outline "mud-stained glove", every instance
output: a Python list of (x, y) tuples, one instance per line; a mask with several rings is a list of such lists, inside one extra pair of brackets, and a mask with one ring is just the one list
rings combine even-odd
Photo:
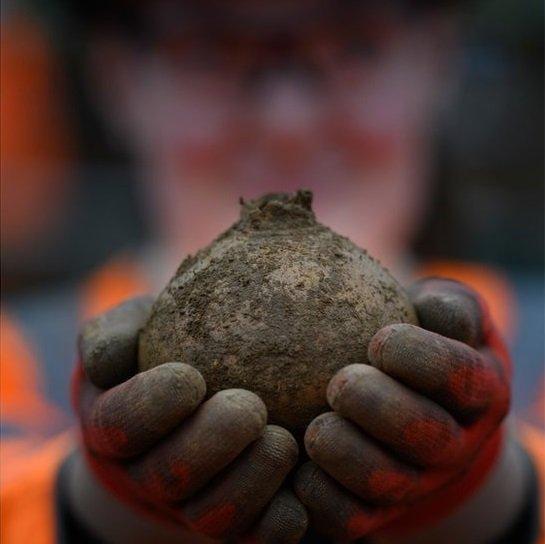
[(201, 374), (191, 366), (175, 362), (163, 364), (145, 372), (137, 373), (137, 334), (149, 315), (151, 303), (148, 299), (134, 299), (91, 321), (83, 329), (79, 341), (81, 364), (74, 381), (73, 401), (81, 423), (84, 452), (93, 473), (116, 497), (144, 515), (178, 525), (199, 534), (219, 539), (234, 538), (249, 539), (253, 542), (298, 542), (306, 529), (307, 519), (305, 510), (292, 492), (282, 489), (284, 479), (296, 463), (298, 452), (296, 441), (285, 429), (266, 424), (267, 414), (263, 403), (254, 393), (238, 389), (224, 390), (205, 400), (206, 386)]
[(454, 281), (429, 278), (414, 285), (410, 293), (421, 327), (406, 324), (392, 325), (380, 330), (371, 341), (368, 352), (370, 365), (350, 365), (337, 373), (328, 385), (327, 398), (333, 411), (319, 416), (309, 425), (305, 437), (305, 445), (311, 461), (300, 468), (295, 481), (296, 493), (308, 509), (312, 525), (320, 532), (335, 539), (353, 540), (387, 527), (394, 527), (398, 533), (424, 527), (446, 515), (478, 489), (494, 464), (502, 445), (502, 422), (508, 410), (510, 398), (510, 365), (508, 355), (492, 324), (487, 310), (481, 299), (468, 288)]

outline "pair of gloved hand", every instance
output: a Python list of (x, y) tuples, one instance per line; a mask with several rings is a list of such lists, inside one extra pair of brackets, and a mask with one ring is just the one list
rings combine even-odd
[(409, 291), (422, 327), (404, 324), (387, 326), (376, 334), (369, 347), (370, 365), (350, 365), (333, 376), (326, 394), (332, 411), (319, 416), (308, 426), (304, 444), (311, 460), (296, 469), (293, 479), (286, 480), (298, 462), (298, 444), (286, 429), (267, 424), (266, 406), (254, 393), (240, 389), (225, 390), (205, 400), (206, 386), (197, 369), (173, 361), (137, 375), (137, 334), (150, 312), (150, 300), (133, 300), (86, 324), (79, 341), (82, 365), (75, 379), (74, 402), (80, 418), (86, 457), (95, 477), (119, 498), (142, 513), (217, 539), (236, 538), (253, 542), (298, 543), (309, 525), (333, 539), (352, 540), (392, 525), (400, 530), (446, 514), (477, 488), (492, 466), (502, 446), (501, 423), (509, 408), (510, 372), (508, 356), (479, 297), (461, 284), (445, 280), (431, 279), (418, 283)]

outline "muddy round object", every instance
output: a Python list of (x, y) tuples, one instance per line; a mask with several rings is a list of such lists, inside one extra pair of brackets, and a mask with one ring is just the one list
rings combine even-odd
[(169, 361), (181, 361), (195, 366), (205, 378), (208, 396), (227, 388), (246, 388), (260, 395), (268, 409), (269, 421), (299, 434), (314, 417), (327, 409), (325, 391), (328, 382), (336, 371), (349, 364), (367, 362), (367, 350), (370, 339), (384, 325), (402, 322), (417, 324), (415, 312), (402, 288), (380, 263), (349, 240), (317, 222), (311, 207), (312, 195), (309, 191), (300, 191), (294, 195), (273, 194), (242, 204), (241, 219), (207, 247), (184, 260), (173, 278), (155, 302), (150, 319), (141, 332), (139, 340), (139, 366), (142, 371)]

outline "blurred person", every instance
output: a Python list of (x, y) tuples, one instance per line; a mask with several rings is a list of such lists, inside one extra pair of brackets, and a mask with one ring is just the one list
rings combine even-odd
[[(98, 349), (104, 352), (99, 376), (76, 372), (73, 400), (83, 432), (83, 444), (66, 460), (72, 438), (67, 433), (24, 459), (27, 470), (15, 471), (2, 496), (15, 505), (27, 491), (30, 512), (7, 510), (2, 529), (5, 542), (55, 542), (55, 511), (60, 542), (190, 542), (239, 537), (256, 542), (298, 542), (310, 524), (306, 538), (312, 542), (368, 538), (373, 542), (537, 542), (537, 467), (542, 436), (532, 429), (524, 430), (524, 446), (535, 456), (533, 461), (503, 420), (508, 402), (509, 360), (480, 296), (453, 281), (429, 280), (418, 284), (410, 291), (424, 329), (378, 332), (393, 345), (396, 341), (421, 375), (401, 375), (398, 357), (386, 368), (376, 340), (372, 374), (361, 365), (341, 371), (331, 382), (327, 397), (334, 411), (310, 424), (305, 445), (312, 461), (297, 470), (293, 485), (287, 477), (298, 454), (288, 431), (265, 424), (263, 405), (255, 395), (241, 391), (219, 394), (204, 402), (204, 383), (196, 371), (175, 362), (133, 377), (135, 337), (149, 310), (149, 300), (139, 298), (111, 310), (117, 303), (141, 293), (158, 291), (184, 255), (204, 246), (236, 218), (238, 197), (308, 187), (315, 191), (316, 212), (323, 222), (367, 248), (405, 280), (420, 274), (407, 249), (426, 206), (434, 121), (452, 82), (451, 59), (454, 54), (455, 22), (449, 11), (420, 3), (244, 2), (210, 3), (142, 3), (130, 10), (121, 4), (102, 12), (93, 10), (88, 65), (100, 108), (120, 137), (129, 141), (141, 162), (143, 185), (157, 228), (155, 245), (134, 256), (122, 256), (102, 268), (81, 288), (81, 313), (93, 319), (79, 338), (82, 367)], [(440, 264), (426, 269), (462, 279), (482, 293), (505, 334), (513, 317), (512, 303), (501, 279), (491, 272), (465, 265)], [(463, 418), (470, 395), (453, 398), (447, 386), (431, 392), (424, 363), (437, 357), (437, 375), (458, 367), (470, 382), (483, 380), (482, 399), (491, 403), (473, 410), (471, 422)], [(378, 384), (374, 393), (386, 407), (380, 416), (381, 434), (364, 413), (369, 382)], [(404, 408), (424, 430), (410, 441), (392, 439)], [(452, 467), (430, 464), (427, 455), (440, 454), (451, 437)], [(449, 422), (437, 444), (430, 443), (435, 419)], [(376, 471), (384, 481), (383, 489), (373, 489), (365, 475)], [(163, 395), (167, 404), (154, 408), (145, 395)], [(176, 399), (163, 394), (167, 390), (181, 391)], [(463, 436), (463, 453), (452, 434)], [(18, 359), (3, 357), (3, 368)], [(116, 374), (119, 367), (130, 369), (123, 377)]]

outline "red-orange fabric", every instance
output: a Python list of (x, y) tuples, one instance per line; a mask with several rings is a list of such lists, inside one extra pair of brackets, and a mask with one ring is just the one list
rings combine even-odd
[(53, 405), (46, 400), (43, 394), (43, 378), (41, 371), (29, 342), (24, 336), (19, 325), (3, 310), (0, 315), (0, 411), (3, 424), (7, 424), (11, 426), (23, 426), (27, 429), (37, 431), (44, 426), (62, 418), (62, 413)]
[[(3, 311), (1, 315), (0, 400), (2, 424), (15, 424), (22, 433), (15, 438), (3, 439), (0, 448), (0, 497), (1, 511), (0, 543), (5, 544), (54, 544), (56, 540), (56, 526), (54, 488), (58, 468), (73, 446), (74, 437), (70, 431), (51, 439), (40, 437), (40, 428), (52, 422), (52, 418), (62, 418), (62, 413), (47, 401), (43, 393), (43, 379), (40, 366), (20, 326)], [(147, 283), (130, 260), (122, 258), (109, 263), (98, 271), (82, 288), (82, 317), (87, 318), (106, 310), (128, 298), (141, 294), (146, 290)]]
[(122, 255), (107, 262), (104, 266), (96, 271), (83, 286), (81, 296), (80, 313), (83, 320), (94, 317), (108, 310), (127, 299), (149, 292), (149, 283), (140, 269), (128, 255)]
[(71, 448), (71, 436), (67, 433), (46, 442), (35, 442), (28, 440), (7, 441), (0, 446), (1, 474), (0, 499), (1, 504), (0, 515), (0, 541), (4, 544), (54, 544), (56, 540), (56, 522), (54, 492), (57, 469)]

